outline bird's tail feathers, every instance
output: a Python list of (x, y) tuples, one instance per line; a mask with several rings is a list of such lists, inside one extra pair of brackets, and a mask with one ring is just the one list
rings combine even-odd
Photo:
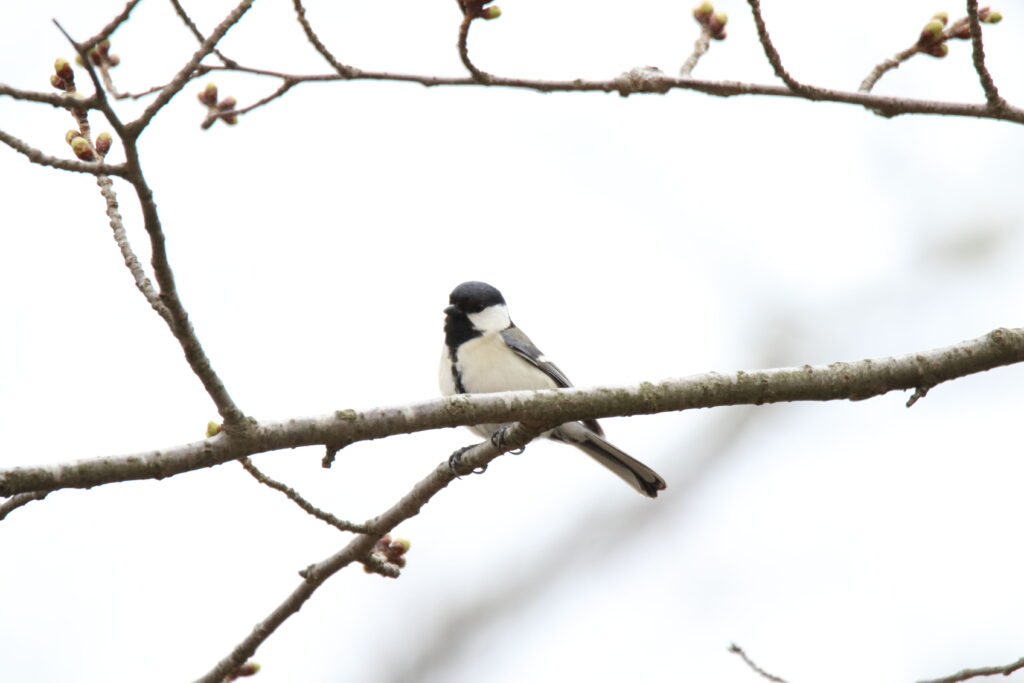
[(576, 446), (641, 493), (652, 498), (657, 496), (658, 492), (666, 488), (666, 481), (652, 469), (621, 450), (597, 434), (580, 423), (566, 423), (552, 432), (551, 437)]

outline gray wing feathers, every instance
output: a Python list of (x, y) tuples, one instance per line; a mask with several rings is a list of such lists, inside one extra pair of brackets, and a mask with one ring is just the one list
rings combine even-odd
[(572, 386), (571, 382), (557, 366), (545, 359), (542, 352), (532, 342), (528, 337), (514, 326), (502, 331), (501, 335), (506, 344), (510, 348), (518, 355), (543, 371), (561, 387), (565, 388)]
[[(565, 374), (553, 363), (547, 361), (543, 354), (519, 328), (512, 326), (500, 333), (507, 346), (519, 356), (545, 373), (560, 387), (565, 388), (571, 387), (572, 384)], [(598, 435), (603, 435), (603, 431), (596, 420), (588, 420), (584, 422), (587, 428)]]

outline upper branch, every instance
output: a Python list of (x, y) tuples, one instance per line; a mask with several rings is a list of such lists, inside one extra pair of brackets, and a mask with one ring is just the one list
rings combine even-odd
[(129, 0), (121, 12), (116, 16), (94, 36), (85, 41), (81, 44), (82, 48), (87, 52), (112, 35), (117, 28), (127, 20), (130, 14), (140, 0)]
[(998, 329), (976, 339), (929, 351), (892, 357), (812, 366), (735, 372), (730, 374), (712, 372), (679, 379), (621, 387), (470, 395), (363, 411), (343, 410), (327, 416), (257, 424), (244, 432), (225, 432), (206, 440), (161, 450), (40, 467), (0, 469), (0, 497), (22, 492), (63, 488), (83, 488), (120, 481), (161, 478), (223, 463), (255, 453), (314, 445), (341, 445), (399, 434), (454, 426), (521, 421), (531, 424), (558, 424), (574, 420), (657, 413), (707, 407), (797, 401), (860, 400), (898, 390), (925, 389), (956, 378), (1024, 361), (1024, 328)]
[(242, 17), (252, 4), (253, 0), (242, 0), (213, 31), (201, 45), (189, 61), (160, 92), (154, 100), (135, 121), (128, 124), (128, 128), (133, 136), (138, 136), (157, 112), (171, 100), (186, 84), (192, 77), (196, 69), (204, 58), (214, 50), (216, 46), (223, 37)]

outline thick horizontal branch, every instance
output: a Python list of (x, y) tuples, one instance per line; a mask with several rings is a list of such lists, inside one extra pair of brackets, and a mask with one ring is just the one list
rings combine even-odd
[(221, 464), (245, 455), (313, 445), (342, 445), (394, 435), (462, 425), (510, 422), (550, 425), (573, 420), (658, 413), (719, 406), (800, 401), (861, 400), (899, 390), (918, 389), (917, 394), (945, 381), (1024, 361), (1024, 328), (998, 329), (985, 336), (940, 349), (892, 357), (810, 366), (726, 373), (711, 372), (683, 378), (619, 387), (470, 395), (363, 411), (343, 410), (323, 416), (253, 424), (250, 428), (232, 430), (206, 440), (164, 449), (117, 457), (106, 457), (41, 467), (0, 469), (0, 497), (29, 491), (88, 487), (121, 481), (160, 478)]

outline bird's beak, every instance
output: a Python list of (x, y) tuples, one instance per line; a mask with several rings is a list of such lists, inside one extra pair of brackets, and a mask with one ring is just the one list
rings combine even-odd
[(454, 305), (450, 305), (444, 309), (444, 313), (448, 315), (454, 315), (460, 312), (459, 311), (458, 307)]

